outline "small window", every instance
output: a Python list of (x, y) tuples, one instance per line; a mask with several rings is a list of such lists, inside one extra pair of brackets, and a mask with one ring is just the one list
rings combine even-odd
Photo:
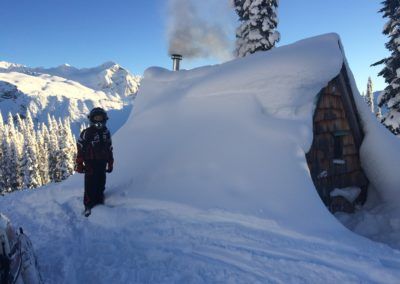
[(350, 132), (343, 130), (338, 130), (333, 133), (334, 144), (334, 148), (333, 150), (334, 154), (333, 158), (336, 159), (342, 159), (343, 157), (343, 137), (350, 134), (348, 133)]
[(343, 141), (342, 136), (334, 136), (334, 159), (341, 159), (343, 155)]

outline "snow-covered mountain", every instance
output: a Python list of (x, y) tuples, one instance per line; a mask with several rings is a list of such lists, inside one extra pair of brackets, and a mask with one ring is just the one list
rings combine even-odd
[[(23, 226), (34, 244), (45, 283), (391, 283), (398, 284), (400, 277), (400, 252), (395, 248), (369, 240), (346, 229), (324, 206), (312, 182), (305, 155), (312, 143), (313, 112), (319, 91), (339, 74), (344, 64), (349, 75), (354, 94), (358, 94), (337, 35), (329, 34), (252, 55), (219, 65), (203, 67), (188, 71), (173, 72), (160, 68), (147, 69), (135, 103), (135, 111), (118, 133), (114, 135), (115, 171), (108, 176), (105, 205), (94, 207), (89, 218), (82, 217), (83, 175), (75, 175), (64, 182), (50, 185), (38, 190), (15, 192), (0, 198), (0, 210), (18, 226)], [(362, 161), (371, 184), (369, 201), (379, 201), (386, 209), (387, 225), (392, 226), (393, 232), (380, 230), (378, 223), (365, 224), (372, 232), (400, 239), (399, 213), (390, 209), (397, 209), (400, 199), (398, 170), (400, 166), (400, 143), (376, 119), (359, 96), (354, 96), (366, 136), (361, 149)]]
[(88, 113), (93, 107), (102, 107), (108, 111), (111, 118), (109, 122), (111, 131), (115, 132), (126, 120), (132, 107), (133, 100), (138, 90), (141, 77), (132, 75), (124, 68), (113, 62), (107, 62), (97, 67), (78, 69), (67, 64), (54, 68), (30, 68), (26, 66), (2, 61), (0, 65), (0, 111), (4, 117), (8, 112), (25, 115), (28, 109), (37, 121), (43, 121), (47, 120), (47, 114), (51, 114), (61, 118), (70, 117), (74, 133), (77, 134), (80, 124), (85, 121)]

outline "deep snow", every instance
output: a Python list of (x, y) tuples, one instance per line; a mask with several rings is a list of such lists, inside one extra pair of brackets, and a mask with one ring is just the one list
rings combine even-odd
[[(340, 72), (344, 59), (337, 35), (329, 34), (219, 65), (174, 73), (160, 68), (151, 68), (146, 71), (134, 110), (127, 122), (114, 136), (115, 170), (109, 177), (105, 205), (94, 208), (89, 219), (81, 216), (83, 176), (76, 174), (63, 183), (50, 185), (38, 190), (18, 192), (0, 198), (0, 209), (17, 225), (24, 227), (34, 243), (45, 280), (49, 283), (358, 283), (397, 283), (400, 278), (400, 252), (384, 244), (376, 243), (349, 231), (324, 207), (312, 183), (305, 157), (312, 141), (312, 115), (318, 92)], [(386, 197), (385, 185), (389, 185), (387, 196), (398, 197), (391, 183), (395, 181), (393, 171), (382, 158), (378, 164), (389, 170), (389, 182), (375, 185), (375, 191)], [(370, 130), (364, 149), (376, 138)], [(364, 116), (364, 124), (376, 123)], [(396, 143), (387, 142), (386, 146), (396, 147)], [(363, 160), (370, 162), (373, 152)]]
[(111, 185), (106, 194), (107, 205), (94, 208), (90, 217), (86, 218), (81, 215), (82, 203), (82, 176), (75, 175), (66, 182), (34, 191), (15, 192), (0, 199), (1, 210), (18, 225), (22, 225), (34, 244), (45, 283), (228, 283), (397, 283), (400, 276), (400, 253), (384, 245), (375, 243), (345, 231), (335, 237), (327, 235), (318, 237), (292, 230), (279, 225), (273, 218), (261, 218), (219, 210), (204, 210), (180, 204), (131, 197), (132, 188), (115, 188)]

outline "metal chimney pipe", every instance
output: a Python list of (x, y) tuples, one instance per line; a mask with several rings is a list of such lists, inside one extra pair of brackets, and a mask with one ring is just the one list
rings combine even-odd
[(173, 54), (172, 53), (171, 58), (173, 61), (173, 71), (179, 71), (180, 69), (180, 62), (182, 59), (182, 55), (177, 54)]

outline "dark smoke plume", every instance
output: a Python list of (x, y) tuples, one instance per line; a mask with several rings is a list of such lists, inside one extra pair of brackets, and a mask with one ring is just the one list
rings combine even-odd
[[(169, 15), (168, 28), (169, 50), (169, 54), (180, 54), (186, 58), (204, 58), (213, 57), (222, 60), (227, 60), (232, 58), (231, 46), (231, 42), (228, 37), (226, 30), (221, 24), (215, 23), (210, 23), (202, 13), (196, 4), (203, 0), (169, 0)], [(210, 4), (208, 8), (211, 13), (213, 8)]]

